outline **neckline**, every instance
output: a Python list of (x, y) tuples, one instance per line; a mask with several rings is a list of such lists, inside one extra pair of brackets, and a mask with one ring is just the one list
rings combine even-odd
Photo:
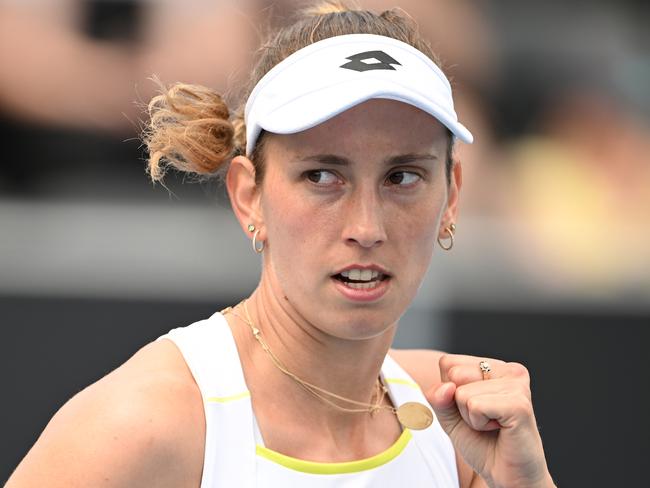
[[(310, 461), (292, 457), (278, 452), (264, 446), (263, 439), (250, 396), (250, 391), (246, 383), (238, 348), (231, 329), (225, 316), (222, 312), (217, 312), (230, 335), (239, 366), (242, 381), (246, 392), (219, 400), (221, 401), (248, 398), (253, 426), (253, 439), (256, 449), (256, 454), (275, 463), (297, 471), (316, 474), (343, 474), (369, 470), (387, 463), (399, 456), (406, 447), (413, 436), (409, 429), (404, 428), (395, 442), (385, 450), (373, 456), (358, 460), (331, 463), (325, 462)], [(389, 363), (394, 361), (390, 355), (386, 353), (380, 372), (381, 380), (387, 388), (388, 397), (393, 405), (398, 406), (399, 404), (390, 383), (402, 384), (419, 389), (417, 385), (409, 379), (398, 377), (386, 377), (386, 369)]]
[(295, 458), (278, 452), (257, 444), (256, 447), (256, 454), (261, 457), (295, 471), (313, 474), (344, 474), (364, 471), (376, 468), (389, 462), (398, 457), (404, 450), (412, 438), (412, 432), (408, 429), (404, 429), (398, 439), (387, 449), (373, 456), (359, 460), (332, 463), (311, 461)]

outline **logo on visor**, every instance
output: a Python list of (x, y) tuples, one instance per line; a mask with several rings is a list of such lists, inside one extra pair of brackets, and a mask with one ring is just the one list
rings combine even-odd
[(382, 51), (366, 51), (345, 58), (351, 61), (342, 65), (341, 64), (340, 68), (348, 69), (361, 72), (372, 70), (395, 70), (392, 64), (401, 65), (398, 61)]

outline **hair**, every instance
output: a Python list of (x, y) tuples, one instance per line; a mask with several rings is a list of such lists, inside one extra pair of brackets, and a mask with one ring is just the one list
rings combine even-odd
[[(203, 86), (178, 83), (166, 88), (159, 82), (161, 93), (153, 98), (148, 106), (149, 122), (143, 132), (143, 139), (149, 151), (148, 172), (154, 182), (162, 180), (167, 169), (171, 168), (201, 176), (213, 176), (223, 172), (234, 156), (246, 153), (246, 129), (244, 119), (245, 103), (256, 84), (272, 68), (293, 53), (311, 44), (327, 38), (354, 33), (373, 34), (391, 37), (409, 44), (425, 54), (437, 65), (441, 64), (428, 43), (421, 35), (414, 20), (397, 8), (384, 11), (379, 14), (359, 9), (344, 1), (326, 0), (301, 10), (295, 20), (268, 37), (257, 51), (257, 60), (247, 84), (242, 91), (240, 105), (233, 113), (229, 109), (223, 96)], [(255, 168), (256, 183), (261, 185), (264, 175), (264, 148), (265, 134), (264, 130), (256, 142), (251, 158)], [(448, 141), (445, 170), (448, 184), (451, 176), (453, 143), (454, 139), (451, 132), (447, 131)]]

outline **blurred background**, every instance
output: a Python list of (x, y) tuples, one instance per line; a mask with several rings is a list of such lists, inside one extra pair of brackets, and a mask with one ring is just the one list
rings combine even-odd
[[(460, 118), (474, 132), (476, 144), (457, 148), (465, 172), (456, 245), (450, 254), (437, 249), (420, 294), (400, 325), (396, 347), (429, 347), (524, 362), (531, 370), (536, 411), (551, 470), (559, 486), (640, 486), (648, 483), (645, 465), (650, 454), (650, 374), (646, 363), (650, 341), (650, 30), (650, 4), (643, 0), (559, 1), (377, 0), (358, 3), (375, 11), (400, 5), (418, 21), (452, 77)], [(0, 373), (2, 379), (0, 480), (6, 479), (54, 413), (68, 398), (124, 361), (140, 347), (170, 329), (201, 319), (249, 294), (256, 284), (260, 264), (230, 211), (223, 189), (215, 182), (193, 182), (170, 173), (165, 186), (150, 184), (145, 173), (145, 153), (138, 139), (143, 109), (156, 87), (148, 78), (204, 84), (232, 95), (249, 68), (264, 27), (285, 23), (296, 7), (310, 2), (283, 1), (133, 0), (0, 0), (0, 137), (3, 145), (0, 184)]]

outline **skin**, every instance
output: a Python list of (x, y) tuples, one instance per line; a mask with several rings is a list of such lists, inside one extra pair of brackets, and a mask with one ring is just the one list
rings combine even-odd
[[(261, 186), (255, 186), (255, 168), (245, 156), (233, 159), (226, 182), (235, 213), (245, 232), (251, 223), (260, 230), (258, 241), (265, 241), (261, 282), (247, 302), (250, 316), (275, 354), (299, 377), (348, 398), (369, 402), (384, 358), (393, 339), (398, 320), (414, 296), (431, 259), (437, 236), (444, 237), (444, 228), (456, 220), (462, 169), (455, 163), (450, 186), (444, 174), (445, 130), (435, 119), (413, 107), (395, 101), (370, 100), (308, 131), (288, 136), (269, 135), (265, 149), (266, 174)], [(203, 460), (204, 421), (200, 393), (177, 349), (169, 340), (148, 345), (121, 367), (75, 397), (59, 411), (7, 484), (10, 488), (28, 486), (199, 486)], [(552, 487), (533, 413), (527, 372), (523, 366), (490, 359), (493, 368), (492, 379), (484, 382), (477, 365), (482, 358), (441, 354), (436, 351), (389, 351), (421, 386), (456, 449), (461, 487)], [(241, 305), (226, 316), (236, 342), (255, 411), (266, 446), (290, 456), (325, 462), (344, 461), (372, 456), (391, 446), (402, 431), (394, 416), (385, 410), (376, 415), (350, 414), (327, 407), (274, 367), (243, 321), (246, 313)], [(378, 264), (391, 274), (386, 294), (374, 302), (352, 302), (337, 290), (330, 277), (349, 264)]]

